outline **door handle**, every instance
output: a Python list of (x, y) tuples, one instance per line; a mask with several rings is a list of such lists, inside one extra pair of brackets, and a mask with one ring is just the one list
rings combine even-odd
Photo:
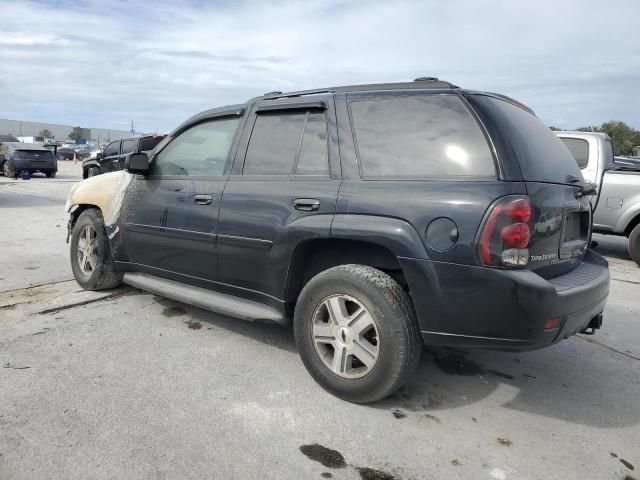
[(320, 201), (316, 199), (303, 198), (299, 198), (294, 200), (293, 205), (296, 210), (305, 211), (317, 211), (320, 206)]
[(202, 194), (197, 194), (199, 195), (194, 195), (194, 203), (200, 205), (207, 205), (211, 204), (213, 200), (213, 196), (212, 195)]

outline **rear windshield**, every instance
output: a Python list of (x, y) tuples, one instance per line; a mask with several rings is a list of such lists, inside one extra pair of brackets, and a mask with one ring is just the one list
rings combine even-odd
[(575, 159), (561, 141), (539, 118), (525, 110), (507, 101), (486, 95), (474, 95), (474, 98), (487, 113), (493, 118), (512, 146), (517, 157), (524, 180), (533, 182), (574, 183), (576, 179), (583, 181), (582, 175)]
[(157, 137), (143, 138), (140, 143), (140, 151), (145, 151), (154, 149), (156, 146), (164, 137), (160, 136)]
[(408, 95), (400, 96), (357, 97), (349, 101), (362, 177), (424, 178), (445, 177), (465, 178), (496, 177), (494, 161), (487, 141), (479, 125), (467, 107), (457, 95)]
[(574, 157), (580, 169), (583, 169), (587, 167), (588, 163), (589, 146), (587, 141), (583, 139), (573, 138), (560, 137), (561, 140), (569, 150)]
[(18, 150), (13, 153), (15, 159), (28, 160), (48, 160), (52, 158), (52, 152), (44, 150)]

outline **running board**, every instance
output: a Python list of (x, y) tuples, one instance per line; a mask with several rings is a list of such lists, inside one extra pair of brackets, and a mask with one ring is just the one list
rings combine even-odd
[(249, 321), (254, 321), (258, 320), (285, 325), (290, 323), (277, 309), (261, 303), (187, 284), (152, 275), (136, 272), (128, 272), (123, 276), (123, 281), (132, 286), (155, 294), (221, 314)]

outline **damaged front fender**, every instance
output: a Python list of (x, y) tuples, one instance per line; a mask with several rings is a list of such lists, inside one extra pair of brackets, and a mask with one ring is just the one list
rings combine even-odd
[[(118, 232), (117, 222), (120, 216), (126, 191), (134, 175), (124, 171), (117, 171), (96, 176), (83, 180), (72, 187), (68, 196), (65, 206), (65, 212), (72, 214), (81, 206), (94, 206), (101, 210), (107, 232), (110, 238)], [(73, 214), (68, 225), (68, 231), (67, 242), (73, 225)]]

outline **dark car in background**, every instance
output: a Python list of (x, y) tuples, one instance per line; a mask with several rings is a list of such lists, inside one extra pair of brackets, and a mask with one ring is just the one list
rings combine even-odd
[(112, 142), (105, 147), (102, 153), (97, 154), (95, 158), (88, 158), (83, 160), (83, 178), (86, 178), (113, 171), (122, 170), (124, 167), (124, 160), (127, 155), (133, 153), (152, 151), (160, 141), (165, 138), (165, 135), (149, 135), (145, 136), (123, 139)]
[(70, 148), (64, 147), (57, 149), (56, 156), (58, 160), (73, 160), (75, 155), (78, 159), (79, 157), (76, 151)]
[(57, 160), (52, 151), (38, 144), (30, 144), (18, 142), (5, 142), (0, 145), (0, 169), (5, 177), (17, 178), (20, 173), (25, 170), (31, 173), (39, 172), (43, 173), (49, 178), (55, 177), (57, 170)]

